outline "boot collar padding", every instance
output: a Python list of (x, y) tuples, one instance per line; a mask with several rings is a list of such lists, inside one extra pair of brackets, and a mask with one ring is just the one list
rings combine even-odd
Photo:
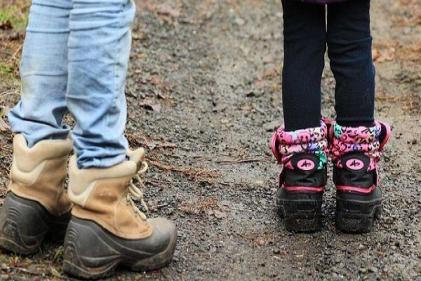
[(140, 169), (142, 162), (144, 158), (145, 152), (143, 148), (141, 148), (134, 150), (130, 150), (130, 148), (127, 152), (127, 154), (130, 160), (131, 161), (135, 162), (137, 164), (137, 168)]
[(22, 134), (18, 134), (13, 138), (14, 162), (18, 169), (23, 172), (28, 172), (33, 170), (43, 162), (49, 160), (65, 157), (71, 153), (72, 149), (72, 140), (68, 138), (64, 140), (45, 140), (41, 141), (36, 144), (31, 148), (28, 147), (27, 142), (25, 138)]
[(129, 151), (128, 155), (130, 159), (109, 168), (99, 168), (79, 169), (77, 165), (77, 159), (75, 155), (71, 157), (69, 165), (69, 189), (68, 187), (69, 198), (75, 203), (83, 207), (86, 203), (95, 186), (97, 181), (111, 179), (125, 178), (129, 180), (137, 174), (142, 158), (143, 160), (144, 152), (143, 148), (135, 151)]

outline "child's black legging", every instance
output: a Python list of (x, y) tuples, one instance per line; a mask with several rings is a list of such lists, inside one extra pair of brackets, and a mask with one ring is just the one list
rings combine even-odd
[(336, 81), (335, 98), (336, 119), (339, 124), (347, 126), (372, 126), (374, 110), (375, 71), (372, 59), (371, 48), (372, 40), (370, 32), (370, 0), (352, 0), (327, 6), (303, 3), (293, 0), (283, 0), (284, 20), (284, 54), (283, 83), (283, 106), (285, 127), (287, 131), (320, 126), (321, 112), (321, 78), (324, 66), (324, 56), (327, 44), (331, 68)]

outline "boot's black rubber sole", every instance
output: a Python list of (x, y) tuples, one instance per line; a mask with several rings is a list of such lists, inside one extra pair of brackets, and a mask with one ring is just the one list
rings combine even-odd
[[(119, 238), (104, 229), (93, 221), (81, 219), (73, 217), (70, 222), (66, 233), (63, 268), (64, 272), (75, 277), (86, 279), (96, 279), (105, 278), (113, 275), (117, 267), (129, 268), (131, 271), (142, 272), (158, 269), (169, 264), (175, 250), (176, 240), (176, 235), (172, 237), (166, 249), (152, 256), (146, 252), (139, 252), (129, 246), (130, 240)], [(84, 247), (88, 242), (92, 242), (88, 247)]]
[(70, 214), (66, 214), (60, 217), (56, 217), (50, 214), (42, 205), (35, 201), (20, 197), (12, 193), (8, 193), (4, 202), (3, 206), (0, 211), (0, 248), (13, 253), (21, 255), (31, 255), (38, 251), (42, 243), (49, 234), (53, 240), (63, 240), (66, 227), (70, 218)]
[(321, 213), (321, 209), (323, 193), (321, 192), (290, 192), (283, 189), (279, 189), (277, 195), (278, 212), (281, 218), (283, 218), (284, 223), (287, 230), (293, 232), (314, 232), (320, 230), (322, 226)]
[(371, 231), (376, 219), (380, 218), (382, 209), (382, 203), (381, 190), (378, 186), (372, 194), (367, 195), (345, 192), (337, 192), (336, 199), (336, 226), (340, 231), (348, 233), (366, 233)]

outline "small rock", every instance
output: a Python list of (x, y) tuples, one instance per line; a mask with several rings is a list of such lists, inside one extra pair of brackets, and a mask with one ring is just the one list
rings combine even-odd
[(228, 207), (231, 206), (232, 202), (231, 204), (231, 201), (227, 200), (222, 200), (221, 202), (220, 200), (220, 205)]
[(225, 215), (227, 214), (218, 210), (215, 210), (214, 212), (214, 216), (219, 219), (226, 218), (227, 215)]
[(265, 241), (262, 239), (260, 238), (256, 240), (256, 243), (260, 246), (264, 246), (265, 245)]
[(379, 272), (377, 271), (379, 270), (375, 267), (373, 266), (369, 268), (369, 271), (375, 273)]
[(241, 26), (245, 24), (245, 20), (239, 17), (238, 17), (235, 19), (235, 23), (240, 26)]
[(263, 127), (265, 130), (266, 131), (273, 131), (279, 127), (280, 125), (280, 121), (276, 120), (269, 122), (264, 124)]
[(257, 180), (256, 182), (255, 180), (255, 185), (261, 187), (265, 186), (264, 185), (264, 181), (262, 180)]

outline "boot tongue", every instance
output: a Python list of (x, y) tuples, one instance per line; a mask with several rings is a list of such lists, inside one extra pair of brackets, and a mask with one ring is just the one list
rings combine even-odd
[(367, 172), (370, 164), (370, 159), (369, 157), (362, 153), (348, 153), (342, 157), (340, 161), (341, 161), (342, 167), (351, 172)]
[(317, 168), (319, 160), (318, 157), (312, 154), (304, 153), (299, 153), (301, 154), (294, 155), (291, 160), (291, 163), (294, 168), (303, 172), (310, 173), (314, 172)]
[(145, 152), (143, 148), (141, 148), (134, 150), (130, 150), (130, 148), (127, 152), (127, 154), (129, 158), (129, 160), (135, 162), (137, 165), (138, 169), (140, 169), (142, 162), (144, 158)]

